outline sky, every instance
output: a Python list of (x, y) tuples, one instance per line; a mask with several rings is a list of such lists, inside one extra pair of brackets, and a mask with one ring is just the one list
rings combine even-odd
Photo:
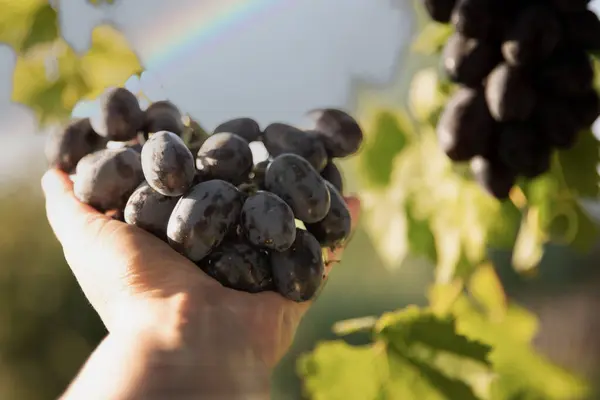
[[(302, 122), (304, 112), (319, 106), (352, 107), (352, 84), (355, 79), (380, 85), (391, 81), (396, 73), (399, 59), (414, 28), (408, 2), (401, 0), (171, 0), (127, 0), (110, 7), (93, 8), (81, 0), (61, 0), (61, 32), (75, 50), (84, 51), (89, 45), (92, 27), (103, 22), (112, 22), (124, 33), (151, 76), (155, 96), (168, 98), (210, 129), (224, 120), (243, 115), (252, 116), (264, 125), (276, 120), (295, 124)], [(30, 113), (23, 107), (10, 103), (11, 77), (15, 57), (7, 47), (0, 48), (0, 179), (18, 171), (18, 164), (26, 165), (31, 157), (39, 157), (42, 138)]]

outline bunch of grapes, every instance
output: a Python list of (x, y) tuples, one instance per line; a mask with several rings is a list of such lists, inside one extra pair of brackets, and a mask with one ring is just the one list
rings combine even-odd
[[(244, 117), (227, 121), (218, 126), (211, 135), (205, 134), (196, 122), (182, 115), (179, 109), (169, 101), (156, 101), (143, 111), (135, 95), (122, 87), (106, 90), (100, 99), (100, 113), (91, 117), (72, 120), (67, 127), (50, 137), (46, 151), (49, 164), (73, 175), (75, 195), (78, 199), (102, 212), (111, 212), (123, 221), (152, 233), (200, 267), (203, 271), (226, 287), (251, 293), (273, 290), (290, 299), (299, 302), (311, 299), (322, 284), (325, 264), (324, 251), (342, 246), (350, 234), (351, 215), (343, 197), (343, 178), (332, 159), (349, 156), (358, 151), (363, 135), (358, 123), (347, 113), (334, 109), (321, 109), (310, 112), (314, 124), (311, 130), (303, 130), (284, 123), (272, 123), (262, 130), (254, 119)], [(266, 160), (254, 161), (251, 142), (262, 142), (269, 154)]]
[(593, 86), (594, 70), (588, 52), (600, 51), (600, 21), (588, 7), (589, 0), (422, 0), (432, 19), (443, 24), (451, 23), (455, 30), (445, 45), (442, 55), (442, 68), (450, 80), (459, 85), (441, 115), (437, 129), (440, 145), (451, 160), (458, 162), (470, 161), (475, 178), (490, 193), (498, 199), (507, 198), (518, 177), (532, 179), (549, 171), (553, 151), (571, 148), (576, 142), (580, 131), (591, 126), (600, 114), (600, 100)]

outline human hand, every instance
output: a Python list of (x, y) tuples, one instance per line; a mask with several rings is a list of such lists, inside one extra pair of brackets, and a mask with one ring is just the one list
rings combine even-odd
[[(127, 341), (136, 346), (143, 342), (155, 347), (157, 356), (152, 355), (152, 362), (164, 371), (160, 374), (164, 380), (166, 367), (179, 387), (202, 390), (205, 399), (208, 393), (222, 391), (224, 385), (233, 392), (267, 390), (270, 371), (289, 348), (301, 318), (310, 306), (311, 302), (298, 303), (288, 300), (273, 291), (253, 294), (228, 289), (202, 272), (196, 265), (171, 249), (167, 244), (141, 229), (115, 220), (78, 201), (74, 196), (72, 183), (66, 174), (56, 170), (49, 170), (42, 179), (48, 220), (62, 246), (67, 261), (86, 296), (108, 329), (109, 335)], [(359, 201), (355, 198), (347, 198), (354, 226), (359, 212)], [(330, 257), (338, 260), (342, 252), (338, 251)], [(325, 270), (329, 274), (331, 263)], [(261, 386), (250, 389), (248, 385)]]

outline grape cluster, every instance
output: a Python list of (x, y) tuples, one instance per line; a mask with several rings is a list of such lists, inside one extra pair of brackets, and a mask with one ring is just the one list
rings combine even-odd
[(422, 0), (432, 20), (445, 24), (451, 23), (455, 29), (442, 51), (442, 67), (447, 77), (458, 86), (440, 116), (437, 129), (440, 145), (450, 159), (457, 163), (470, 161), (475, 178), (489, 193), (500, 199), (507, 198), (518, 177), (532, 179), (550, 170), (552, 152), (573, 147), (580, 131), (590, 126), (600, 114), (600, 99), (593, 86), (594, 70), (588, 52), (600, 51), (600, 21), (588, 7), (589, 0)]
[[(254, 119), (243, 117), (224, 122), (209, 135), (169, 101), (156, 101), (143, 111), (136, 96), (124, 88), (111, 88), (101, 95), (99, 112), (94, 117), (73, 119), (65, 129), (58, 131), (48, 139), (46, 153), (49, 164), (73, 175), (75, 197), (101, 212), (111, 212), (116, 218), (149, 232), (164, 241), (226, 287), (251, 293), (272, 290), (296, 302), (311, 300), (322, 283), (325, 265), (323, 251), (342, 246), (350, 234), (351, 215), (343, 196), (343, 178), (333, 159), (350, 156), (359, 150), (363, 135), (358, 123), (348, 114), (336, 109), (319, 109), (309, 113), (314, 123), (309, 131), (278, 122), (261, 129)], [(270, 156), (265, 160), (254, 160), (251, 142), (262, 142)]]

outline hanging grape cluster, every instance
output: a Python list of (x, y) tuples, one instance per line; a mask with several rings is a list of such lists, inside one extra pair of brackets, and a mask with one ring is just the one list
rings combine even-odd
[(547, 172), (550, 168), (553, 151), (571, 149), (577, 141), (580, 131), (590, 127), (600, 114), (600, 100), (594, 88), (594, 69), (589, 53), (600, 50), (600, 22), (594, 12), (589, 9), (589, 0), (422, 0), (432, 20), (445, 24), (452, 24), (454, 32), (445, 44), (441, 57), (442, 68), (448, 78), (458, 85), (438, 120), (437, 132), (440, 145), (449, 158), (455, 162), (470, 162), (473, 173), (480, 185), (496, 198), (505, 199), (519, 177), (533, 179)]

